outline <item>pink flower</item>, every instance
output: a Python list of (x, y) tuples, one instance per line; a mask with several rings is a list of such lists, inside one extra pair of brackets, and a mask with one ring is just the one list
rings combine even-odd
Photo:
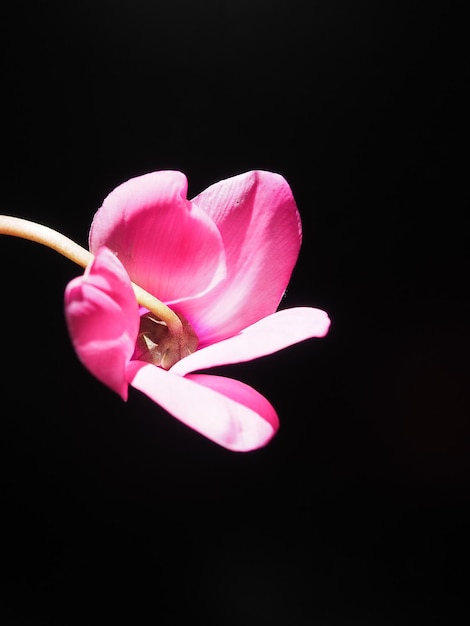
[[(295, 201), (287, 182), (279, 175), (265, 171), (251, 171), (214, 184), (191, 201), (186, 198), (187, 180), (181, 172), (159, 171), (129, 180), (112, 191), (94, 217), (89, 236), (89, 247), (95, 258), (83, 275), (69, 282), (65, 294), (66, 318), (72, 342), (80, 359), (92, 374), (127, 401), (129, 384), (145, 394), (181, 421), (218, 444), (234, 451), (247, 451), (266, 445), (280, 426), (274, 408), (261, 394), (242, 382), (221, 376), (195, 372), (220, 365), (251, 360), (312, 337), (322, 337), (327, 333), (330, 322), (326, 312), (314, 308), (300, 307), (276, 311), (297, 260), (301, 242), (301, 224)], [(170, 362), (166, 370), (158, 348), (165, 326), (140, 317), (148, 311), (139, 308), (131, 281), (155, 296), (173, 310), (193, 332), (194, 341), (180, 360)], [(145, 334), (146, 324), (156, 331)]]

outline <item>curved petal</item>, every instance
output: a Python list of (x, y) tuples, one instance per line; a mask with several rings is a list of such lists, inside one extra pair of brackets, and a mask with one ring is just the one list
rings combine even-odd
[(261, 394), (242, 382), (228, 378), (199, 374), (182, 377), (149, 364), (138, 361), (131, 361), (127, 367), (129, 383), (152, 399), (180, 421), (221, 446), (234, 451), (250, 451), (266, 445), (278, 429), (279, 423), (277, 415), (273, 407)]
[(190, 372), (220, 365), (246, 361), (270, 354), (291, 345), (313, 337), (322, 337), (327, 334), (330, 324), (327, 313), (319, 309), (304, 307), (298, 307), (279, 311), (259, 321), (243, 330), (237, 335), (204, 348), (177, 362), (170, 371), (180, 375), (184, 375)]
[(160, 171), (134, 178), (120, 185), (109, 194), (94, 217), (90, 231), (89, 239), (90, 251), (95, 252), (100, 246), (106, 246), (116, 253), (132, 280), (164, 302), (177, 302), (181, 299), (203, 294), (224, 278), (226, 272), (224, 248), (220, 234), (212, 219), (202, 210), (186, 199), (187, 179), (180, 171)]
[(65, 292), (65, 310), (66, 320), (71, 340), (80, 360), (93, 375), (120, 395), (123, 399), (127, 401), (128, 387), (126, 375), (126, 366), (133, 354), (139, 327), (138, 305), (128, 276), (120, 262), (110, 250), (103, 248), (98, 251), (95, 258), (82, 276), (74, 279), (67, 285)]
[(207, 213), (215, 222), (222, 236), (227, 260), (227, 278), (214, 289), (201, 297), (185, 303), (181, 311), (195, 326), (201, 345), (206, 345), (231, 336), (276, 310), (285, 290), (298, 257), (301, 241), (301, 224), (295, 201), (288, 183), (281, 175), (265, 171), (252, 171), (216, 183), (194, 198), (193, 202)]

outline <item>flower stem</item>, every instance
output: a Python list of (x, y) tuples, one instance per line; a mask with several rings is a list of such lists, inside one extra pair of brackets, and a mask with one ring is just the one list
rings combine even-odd
[[(94, 255), (64, 235), (48, 227), (20, 218), (0, 214), (0, 234), (10, 235), (39, 243), (54, 250), (85, 269), (94, 260)], [(176, 313), (159, 300), (136, 284), (131, 282), (138, 303), (149, 310), (159, 319), (166, 323), (170, 332), (177, 336), (183, 334), (183, 323)]]

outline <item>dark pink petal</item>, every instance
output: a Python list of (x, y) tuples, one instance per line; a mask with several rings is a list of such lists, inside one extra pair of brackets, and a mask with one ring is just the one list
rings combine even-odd
[(170, 371), (179, 375), (220, 365), (251, 360), (277, 351), (291, 345), (313, 337), (324, 337), (328, 331), (330, 323), (327, 313), (317, 308), (299, 307), (279, 311), (266, 317), (245, 329), (235, 336), (203, 348), (176, 363)]
[(266, 445), (278, 429), (279, 423), (275, 410), (265, 398), (251, 387), (239, 381), (223, 377), (198, 374), (181, 377), (147, 363), (133, 361), (128, 364), (128, 379), (131, 385), (145, 394), (179, 420), (217, 444), (234, 451), (250, 451)]
[(128, 276), (121, 263), (109, 249), (102, 248), (97, 253), (95, 258), (83, 275), (72, 280), (67, 286), (65, 292), (65, 312), (69, 333), (74, 347), (80, 360), (93, 375), (127, 401), (128, 385), (126, 375), (126, 366), (133, 354), (139, 327), (138, 305)]
[(194, 325), (202, 346), (227, 338), (275, 311), (283, 295), (298, 257), (301, 240), (301, 223), (294, 198), (286, 180), (280, 175), (265, 171), (251, 171), (214, 184), (196, 197), (193, 202), (202, 209), (214, 220), (222, 235), (227, 261), (227, 279), (210, 292), (199, 298), (184, 303), (181, 311)]
[(183, 173), (173, 171), (161, 171), (134, 178), (122, 184), (109, 194), (95, 215), (90, 232), (90, 251), (95, 252), (100, 246), (106, 246), (116, 253), (132, 280), (164, 302), (176, 302), (180, 299), (202, 294), (210, 289), (224, 277), (226, 272), (225, 257), (221, 236), (212, 219), (203, 211), (186, 199), (187, 180)]

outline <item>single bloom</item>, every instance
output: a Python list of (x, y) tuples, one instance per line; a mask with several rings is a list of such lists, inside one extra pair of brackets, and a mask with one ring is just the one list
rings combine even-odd
[[(128, 180), (110, 193), (94, 216), (89, 235), (89, 249), (95, 256), (83, 275), (71, 281), (65, 290), (65, 307), (68, 329), (78, 357), (91, 373), (127, 401), (129, 385), (141, 391), (182, 422), (223, 447), (236, 451), (247, 451), (265, 446), (280, 427), (278, 417), (269, 401), (251, 387), (237, 380), (200, 372), (216, 366), (255, 359), (309, 338), (326, 336), (330, 323), (327, 313), (316, 308), (304, 307), (277, 310), (298, 257), (302, 235), (300, 216), (290, 187), (282, 176), (268, 171), (250, 171), (214, 184), (191, 200), (187, 200), (187, 178), (177, 171), (158, 171)], [(185, 341), (176, 341), (171, 323), (138, 305), (133, 285), (138, 285), (165, 304), (185, 332)]]

